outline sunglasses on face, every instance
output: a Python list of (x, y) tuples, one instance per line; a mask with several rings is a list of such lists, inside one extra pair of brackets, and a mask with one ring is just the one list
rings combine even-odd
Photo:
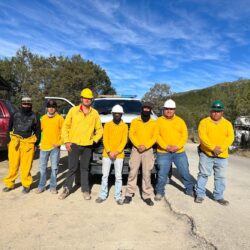
[(221, 109), (223, 108), (219, 105), (214, 105), (213, 104), (212, 109)]
[(213, 110), (211, 111), (214, 113), (221, 113), (223, 111)]
[(164, 108), (164, 110), (175, 110), (175, 108)]

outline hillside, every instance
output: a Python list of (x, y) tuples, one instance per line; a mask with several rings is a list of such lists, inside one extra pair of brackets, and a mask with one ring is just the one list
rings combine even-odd
[(197, 125), (200, 119), (208, 115), (210, 106), (212, 101), (218, 99), (224, 102), (225, 106), (225, 117), (233, 122), (237, 116), (244, 115), (250, 115), (250, 80), (237, 80), (239, 81), (229, 82), (214, 85), (214, 86), (199, 90), (196, 90), (174, 94), (172, 97), (177, 103), (177, 113), (186, 121), (189, 128), (197, 128)]

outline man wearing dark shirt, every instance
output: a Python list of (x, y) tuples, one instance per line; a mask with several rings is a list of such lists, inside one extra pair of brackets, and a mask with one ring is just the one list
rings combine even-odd
[(8, 147), (9, 169), (9, 173), (4, 179), (5, 187), (3, 190), (4, 192), (8, 192), (14, 189), (15, 181), (18, 176), (18, 170), (20, 166), (20, 177), (23, 188), (22, 192), (25, 194), (29, 193), (32, 182), (32, 176), (30, 175), (35, 149), (39, 145), (41, 128), (40, 121), (32, 110), (32, 105), (31, 98), (27, 97), (22, 97), (21, 110), (16, 112), (11, 116), (9, 124), (8, 133)]

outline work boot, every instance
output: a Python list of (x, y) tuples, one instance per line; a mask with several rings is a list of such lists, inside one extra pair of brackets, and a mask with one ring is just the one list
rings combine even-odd
[(30, 192), (30, 188), (24, 187), (23, 188), (22, 193), (24, 194), (28, 194)]
[(154, 205), (153, 201), (149, 198), (145, 199), (144, 198), (144, 202), (149, 206), (153, 206)]
[(128, 204), (132, 201), (132, 197), (128, 196), (125, 196), (125, 198), (123, 202), (124, 204)]
[(185, 191), (185, 194), (191, 197), (195, 197), (194, 191)]
[(229, 205), (229, 202), (228, 201), (223, 199), (220, 199), (215, 201), (218, 202), (220, 205), (227, 206)]
[(57, 194), (58, 192), (56, 189), (52, 188), (51, 190), (50, 188), (50, 193), (53, 194)]
[(96, 203), (101, 203), (105, 201), (105, 199), (103, 199), (100, 197), (99, 196), (96, 200), (95, 199)]
[(69, 190), (66, 186), (65, 188), (64, 186), (63, 191), (59, 196), (58, 198), (61, 200), (65, 199), (69, 194)]
[(90, 200), (91, 198), (90, 193), (88, 192), (83, 192), (83, 196), (84, 200)]
[(9, 192), (15, 189), (13, 188), (4, 187), (2, 190), (4, 192)]
[(123, 205), (123, 203), (124, 203), (122, 199), (119, 199), (117, 200), (116, 201), (118, 205)]
[(35, 191), (36, 194), (40, 194), (40, 193), (44, 192), (44, 189), (37, 188)]
[(201, 197), (196, 197), (195, 199), (195, 203), (202, 203), (204, 199)]
[(161, 201), (163, 197), (161, 194), (156, 194), (156, 196), (154, 198), (155, 201)]

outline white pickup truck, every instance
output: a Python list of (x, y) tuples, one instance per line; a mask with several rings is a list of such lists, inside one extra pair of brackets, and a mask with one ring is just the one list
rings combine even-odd
[[(102, 124), (104, 124), (112, 120), (111, 110), (114, 105), (118, 104), (122, 106), (124, 110), (124, 113), (122, 119), (130, 128), (131, 121), (141, 113), (142, 104), (140, 100), (135, 98), (135, 96), (103, 96), (98, 98), (94, 99), (92, 106), (99, 112)], [(91, 162), (91, 174), (101, 174), (102, 172), (101, 168), (102, 162), (102, 157), (103, 147), (102, 138), (95, 146), (94, 144), (93, 154)], [(45, 100), (42, 113), (44, 113), (47, 102), (50, 99), (56, 100), (58, 105), (58, 112), (65, 117), (67, 113), (71, 107), (75, 106), (74, 104), (65, 98), (59, 97), (45, 97)], [(125, 157), (124, 161), (123, 174), (128, 174), (129, 168), (129, 164), (128, 164), (131, 148), (131, 144), (129, 140), (125, 148)], [(152, 116), (155, 120), (158, 117), (153, 113)], [(62, 150), (65, 150), (65, 147), (62, 146)], [(111, 173), (114, 173), (113, 168)], [(153, 173), (156, 172), (154, 168)]]

